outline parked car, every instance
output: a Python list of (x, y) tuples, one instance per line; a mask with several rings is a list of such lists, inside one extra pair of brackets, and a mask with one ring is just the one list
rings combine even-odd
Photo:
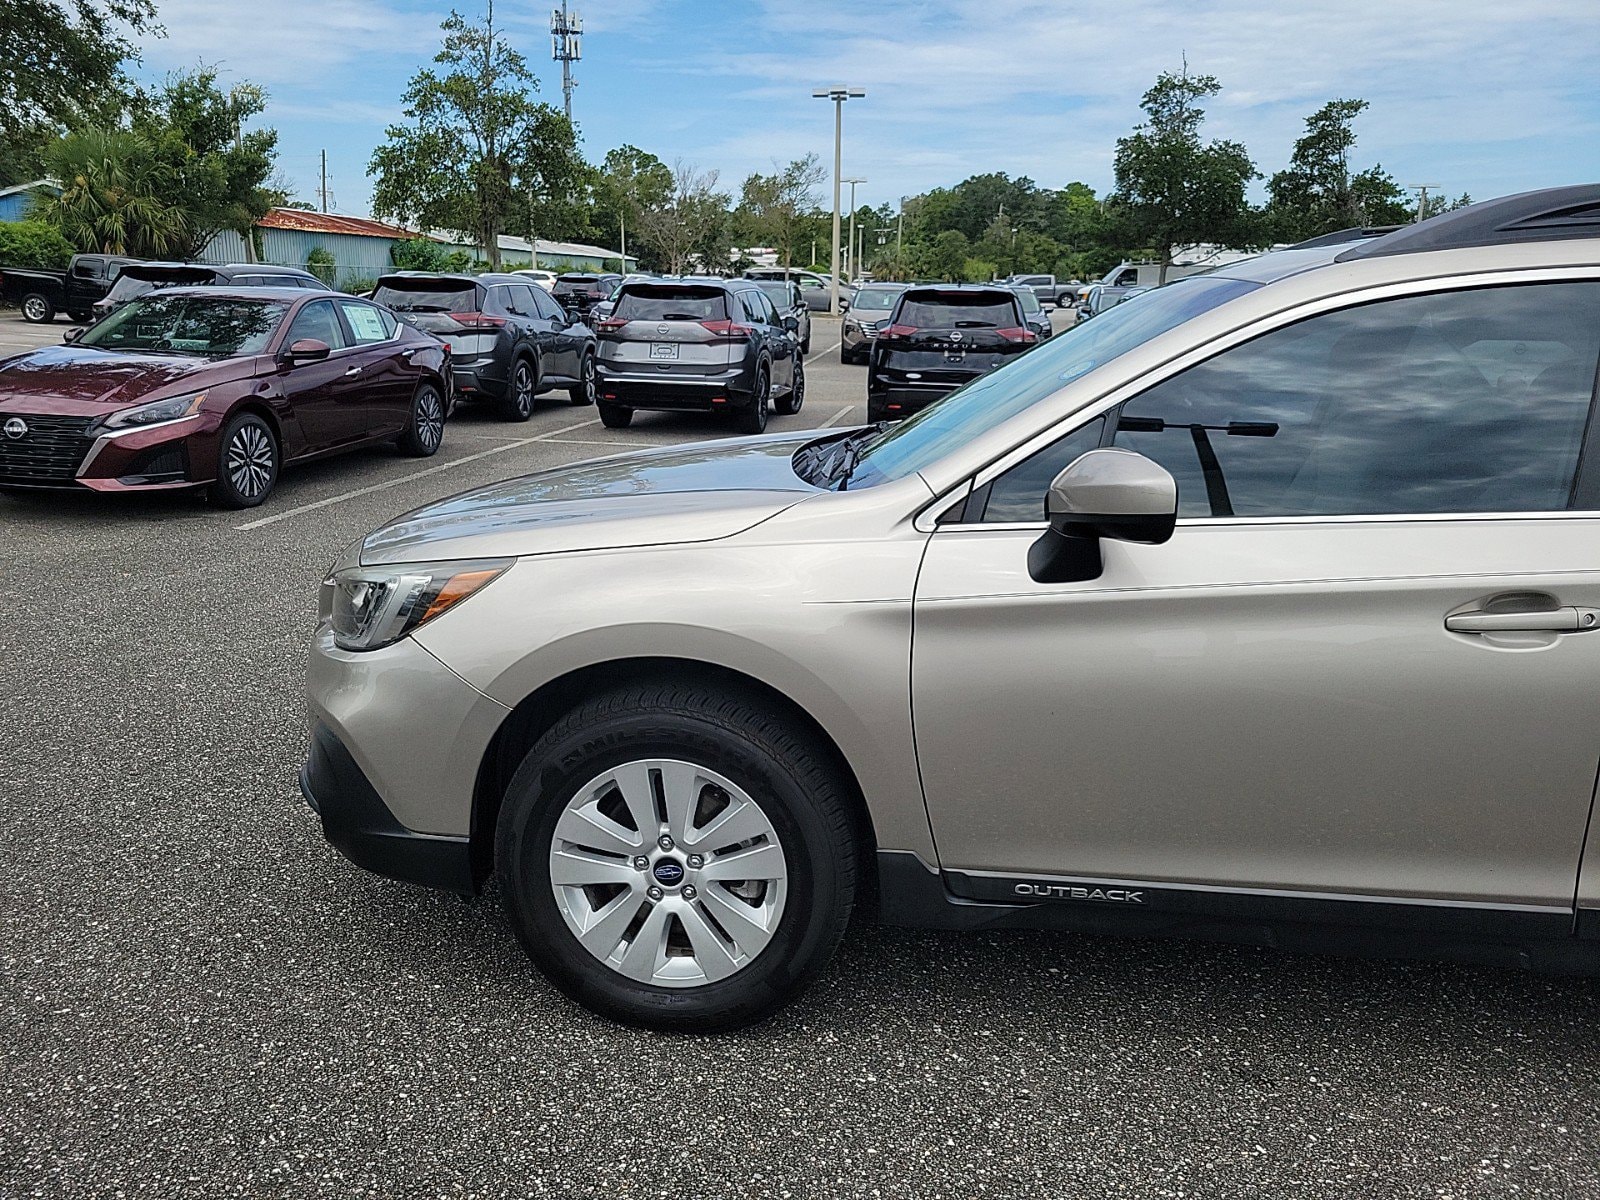
[(811, 323), (810, 310), (797, 282), (778, 280), (757, 280), (757, 286), (766, 293), (781, 317), (793, 316), (801, 354), (809, 354), (811, 346)]
[(87, 489), (106, 493), (206, 489), (213, 503), (232, 509), (264, 502), (287, 464), (377, 442), (393, 442), (409, 455), (430, 456), (441, 444), (451, 396), (446, 349), (432, 338), (402, 325), (392, 313), (359, 298), (288, 288), (213, 287), (164, 289), (135, 298), (87, 330), (67, 330), (68, 343), (0, 359), (0, 490)]
[(572, 405), (593, 404), (596, 339), (591, 328), (562, 308), (551, 295), (519, 275), (507, 273), (464, 274), (402, 271), (381, 277), (373, 298), (394, 310), (403, 321), (449, 345), (455, 392), (463, 402), (491, 404), (505, 421), (526, 421), (531, 417), (537, 394), (564, 389)]
[(960, 387), (1004, 365), (1037, 343), (1038, 337), (1025, 320), (1019, 295), (999, 286), (948, 284), (904, 289), (870, 349), (867, 382), (867, 417), (872, 423), (909, 416)]
[(730, 412), (741, 433), (763, 432), (771, 410), (785, 415), (799, 412), (804, 400), (805, 378), (796, 319), (781, 317), (764, 291), (752, 280), (658, 280), (626, 285), (617, 298), (612, 316), (598, 323), (597, 384), (600, 416), (607, 428), (627, 427), (637, 409)]
[(587, 318), (592, 307), (609, 296), (623, 276), (616, 274), (592, 274), (574, 273), (559, 275), (552, 289), (553, 297), (568, 311), (581, 318)]
[(1074, 315), (1075, 323), (1081, 323), (1127, 300), (1153, 290), (1151, 286), (1119, 287), (1112, 287), (1096, 284), (1090, 288), (1084, 301), (1077, 309)]
[(1024, 287), (1031, 291), (1041, 304), (1053, 304), (1059, 307), (1070, 307), (1076, 302), (1078, 291), (1082, 285), (1080, 281), (1074, 279), (1058, 280), (1054, 275), (1024, 274), (1015, 274), (1003, 281), (1008, 285)]
[[(756, 280), (790, 279), (800, 287), (802, 296), (808, 309), (813, 312), (827, 312), (830, 307), (830, 293), (831, 276), (806, 270), (778, 268), (753, 268), (745, 272), (745, 278)], [(846, 308), (857, 290), (847, 282), (841, 281), (840, 288), (841, 305)]]
[(1005, 285), (1018, 296), (1023, 316), (1028, 328), (1032, 329), (1040, 341), (1048, 340), (1054, 332), (1051, 317), (1043, 308), (1034, 289), (1016, 284)]
[(520, 944), (559, 989), (600, 1013), (656, 1028), (709, 1031), (762, 1019), (819, 975), (860, 907), (888, 923), (954, 929), (1065, 928), (1600, 971), (1600, 844), (1587, 837), (1600, 752), (1590, 711), (1600, 662), (1599, 440), (1591, 435), (1600, 331), (1600, 186), (1532, 192), (1459, 209), (1377, 239), (1262, 255), (1158, 290), (1036, 350), (893, 429), (816, 430), (626, 455), (493, 484), (408, 514), (347, 550), (324, 583), (308, 678), (313, 733), (301, 783), (332, 843), (363, 867), (470, 894), (493, 872)]
[(92, 319), (95, 302), (106, 296), (122, 267), (140, 261), (132, 258), (100, 254), (73, 255), (65, 272), (47, 271), (7, 267), (0, 270), (0, 299), (18, 306), (24, 319), (36, 323), (49, 323), (59, 313), (65, 312), (75, 321), (83, 323)]
[[(1157, 263), (1134, 263), (1124, 262), (1108, 271), (1100, 280), (1080, 285), (1077, 290), (1077, 301), (1080, 305), (1087, 301), (1092, 288), (1098, 287), (1109, 294), (1106, 299), (1107, 303), (1130, 289), (1139, 288), (1147, 290), (1161, 285), (1161, 266)], [(1214, 268), (1207, 264), (1170, 264), (1166, 276), (1168, 282), (1208, 272)]]
[(510, 273), (528, 280), (536, 284), (548, 292), (552, 292), (558, 276), (551, 271), (534, 268), (523, 268), (511, 271)]
[(850, 310), (843, 315), (841, 326), (840, 359), (842, 363), (863, 363), (867, 360), (872, 343), (881, 328), (888, 324), (889, 315), (906, 285), (896, 284), (874, 284), (861, 288), (856, 292)]
[(621, 278), (613, 285), (605, 298), (595, 303), (590, 309), (589, 320), (591, 324), (609, 316), (614, 308), (615, 300), (622, 287), (628, 283), (649, 281), (660, 277), (647, 274), (632, 274)]
[(326, 283), (308, 271), (296, 268), (261, 264), (210, 264), (142, 261), (125, 264), (106, 294), (92, 305), (94, 319), (102, 318), (135, 298), (163, 288), (208, 286), (294, 288), (326, 292), (331, 290)]

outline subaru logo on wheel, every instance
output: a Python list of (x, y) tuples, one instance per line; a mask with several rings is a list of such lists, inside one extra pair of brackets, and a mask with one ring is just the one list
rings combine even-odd
[(13, 440), (21, 439), (27, 434), (29, 427), (25, 421), (19, 417), (11, 417), (4, 423), (3, 430), (6, 437)]
[(653, 874), (657, 882), (665, 886), (676, 886), (684, 877), (684, 869), (681, 864), (669, 859), (658, 862), (653, 869)]

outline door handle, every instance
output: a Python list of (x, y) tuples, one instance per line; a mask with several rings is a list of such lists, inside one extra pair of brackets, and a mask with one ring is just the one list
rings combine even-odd
[(360, 374), (362, 369), (360, 366), (352, 366), (344, 372), (345, 377), (354, 376)]
[(1554, 609), (1502, 612), (1477, 611), (1454, 614), (1445, 618), (1445, 628), (1453, 632), (1475, 634), (1502, 632), (1583, 632), (1600, 629), (1600, 609), (1565, 606)]

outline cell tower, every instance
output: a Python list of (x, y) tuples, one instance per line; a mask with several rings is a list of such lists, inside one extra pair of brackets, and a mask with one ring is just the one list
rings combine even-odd
[(562, 7), (551, 11), (552, 58), (562, 64), (565, 114), (570, 123), (572, 110), (572, 92), (577, 85), (572, 76), (572, 64), (581, 59), (582, 18), (579, 13), (569, 11), (567, 0), (562, 0)]

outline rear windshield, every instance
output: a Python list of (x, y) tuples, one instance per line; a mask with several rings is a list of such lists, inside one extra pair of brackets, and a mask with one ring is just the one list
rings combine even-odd
[(902, 289), (878, 288), (861, 288), (855, 295), (851, 302), (852, 309), (889, 310), (902, 293)]
[(557, 279), (553, 290), (555, 294), (569, 294), (573, 292), (586, 291), (598, 286), (599, 281), (594, 276), (565, 276)]
[(721, 289), (702, 287), (628, 285), (617, 300), (613, 317), (627, 320), (719, 320), (727, 318), (726, 295)]
[(128, 274), (126, 267), (108, 293), (107, 298), (120, 303), (164, 287), (208, 285), (214, 282), (214, 273), (206, 271), (175, 272), (167, 276), (155, 278), (141, 278)]
[(458, 285), (443, 280), (419, 280), (413, 284), (407, 281), (390, 281), (382, 283), (374, 292), (371, 298), (397, 312), (474, 312), (480, 310), (480, 291), (477, 285), (464, 282)]
[(897, 323), (919, 329), (940, 328), (995, 328), (1016, 326), (1015, 300), (1009, 293), (975, 292), (924, 292), (908, 294), (896, 317)]
[(290, 305), (285, 301), (257, 301), (223, 296), (151, 295), (128, 303), (82, 335), (75, 344), (109, 350), (152, 351), (207, 357), (225, 357), (261, 353)]

